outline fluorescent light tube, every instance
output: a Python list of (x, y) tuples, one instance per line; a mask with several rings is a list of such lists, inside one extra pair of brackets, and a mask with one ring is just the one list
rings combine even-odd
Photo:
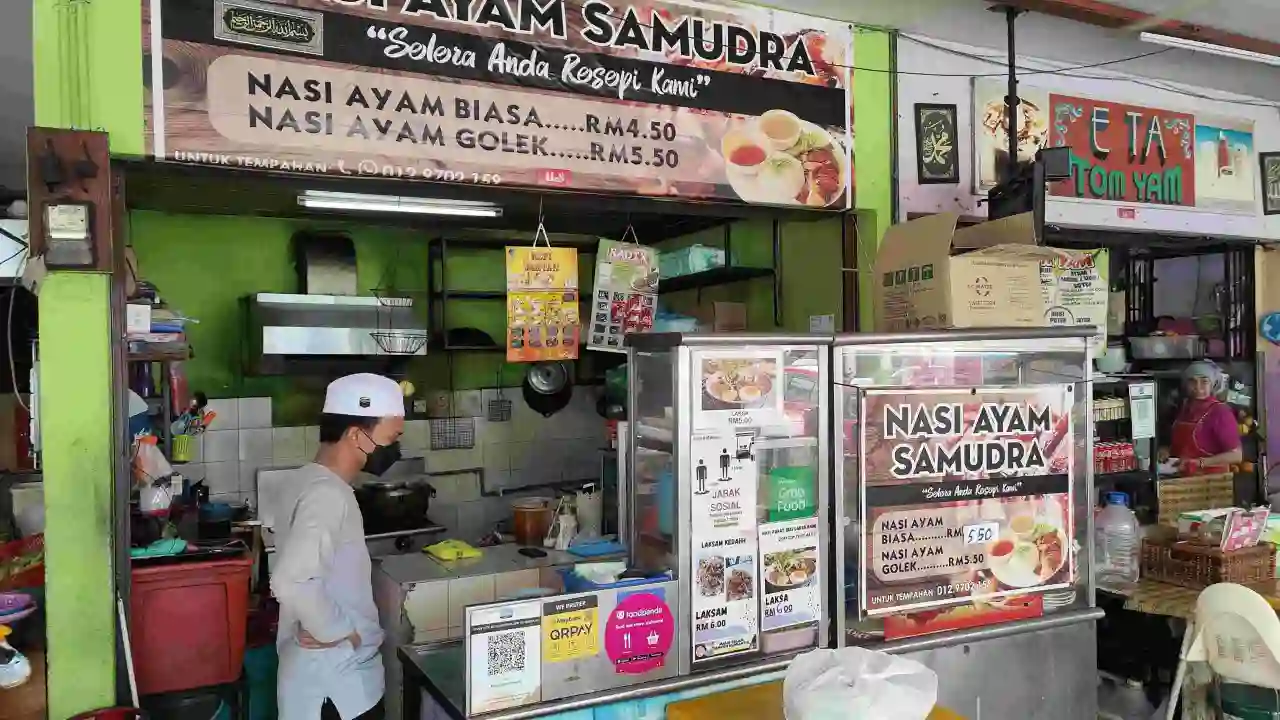
[(1139, 35), (1141, 41), (1179, 49), (1216, 55), (1229, 58), (1261, 63), (1280, 67), (1280, 56), (1266, 54), (1219, 45), (1148, 32), (1144, 32)]
[(360, 212), (411, 214), (493, 218), (502, 216), (502, 208), (492, 203), (467, 201), (323, 191), (307, 190), (297, 197), (298, 205), (309, 209), (326, 210), (340, 210)]

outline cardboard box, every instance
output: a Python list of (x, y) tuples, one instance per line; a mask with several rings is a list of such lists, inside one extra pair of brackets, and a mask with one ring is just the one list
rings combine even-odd
[(717, 301), (699, 306), (693, 314), (697, 317), (701, 325), (717, 333), (739, 332), (747, 330), (747, 312), (745, 303)]
[(1036, 246), (1032, 215), (1025, 214), (958, 229), (958, 214), (942, 213), (895, 225), (886, 232), (875, 265), (875, 330), (883, 332), (944, 328), (1009, 327), (1040, 327), (1048, 324), (1045, 296), (1041, 286), (1041, 262), (1052, 262), (1059, 254), (1052, 249)]

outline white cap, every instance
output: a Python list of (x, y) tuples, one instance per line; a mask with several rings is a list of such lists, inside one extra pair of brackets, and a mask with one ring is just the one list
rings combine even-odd
[(405, 415), (403, 394), (398, 383), (386, 377), (369, 373), (360, 373), (339, 378), (328, 385), (322, 413), (364, 417), (401, 417)]

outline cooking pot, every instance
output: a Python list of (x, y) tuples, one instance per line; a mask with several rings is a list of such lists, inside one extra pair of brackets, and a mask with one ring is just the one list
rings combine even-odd
[(532, 363), (526, 372), (522, 387), (522, 393), (525, 401), (530, 408), (545, 417), (549, 417), (567, 406), (573, 396), (571, 365), (566, 362)]
[(419, 528), (426, 522), (430, 499), (436, 493), (428, 483), (396, 483), (385, 481), (370, 481), (362, 484), (356, 492), (367, 534), (377, 534)]

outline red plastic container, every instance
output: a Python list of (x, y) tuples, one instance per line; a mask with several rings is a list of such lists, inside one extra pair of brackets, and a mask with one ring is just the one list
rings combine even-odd
[(186, 690), (235, 682), (240, 676), (244, 657), (252, 558), (133, 568), (130, 629), (139, 694), (146, 695)]

